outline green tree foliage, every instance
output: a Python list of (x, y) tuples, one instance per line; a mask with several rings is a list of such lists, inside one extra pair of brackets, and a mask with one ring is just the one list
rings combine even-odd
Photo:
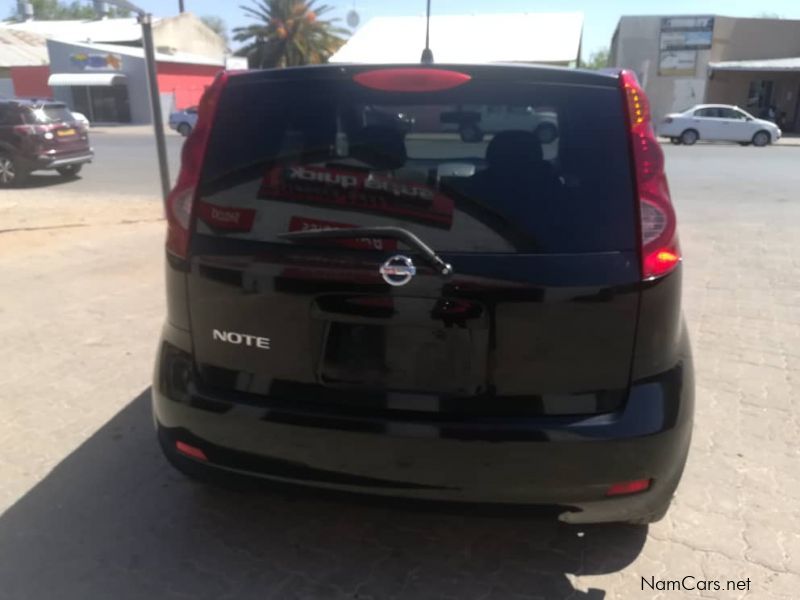
[(592, 53), (587, 61), (581, 65), (582, 67), (588, 69), (601, 69), (609, 66), (610, 52), (608, 48), (602, 48)]
[(227, 45), (229, 42), (229, 37), (227, 24), (225, 22), (221, 17), (213, 15), (205, 15), (200, 17), (204, 24), (221, 36)]
[(319, 5), (316, 0), (252, 0), (252, 6), (241, 6), (247, 15), (257, 22), (250, 25), (234, 29), (234, 40), (244, 42), (244, 46), (237, 51), (237, 55), (247, 57), (251, 67), (258, 68), (281, 67), (323, 63), (343, 44), (347, 30), (336, 26), (337, 19), (322, 19), (321, 17), (333, 9), (327, 5)]
[[(27, 0), (33, 5), (34, 13), (34, 18), (39, 20), (92, 19), (96, 18), (97, 14), (92, 3), (78, 0), (73, 0), (70, 2), (59, 0)], [(124, 17), (129, 16), (129, 12), (110, 5), (109, 17)], [(20, 16), (15, 5), (11, 12), (10, 19), (18, 19)]]

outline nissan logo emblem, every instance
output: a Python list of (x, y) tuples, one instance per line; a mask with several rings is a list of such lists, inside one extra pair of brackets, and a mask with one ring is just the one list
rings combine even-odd
[(416, 273), (416, 269), (411, 259), (405, 256), (399, 255), (395, 255), (385, 261), (378, 270), (386, 283), (393, 286), (402, 286), (408, 283)]

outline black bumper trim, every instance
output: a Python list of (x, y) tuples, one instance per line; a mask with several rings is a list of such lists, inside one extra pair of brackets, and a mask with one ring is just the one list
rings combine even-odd
[(50, 158), (39, 158), (33, 163), (32, 170), (47, 169), (53, 169), (66, 166), (90, 163), (94, 157), (94, 153), (92, 152), (73, 156)]
[(202, 450), (208, 458), (210, 467), (220, 467), (236, 471), (242, 471), (254, 474), (268, 474), (273, 477), (295, 480), (351, 486), (397, 489), (420, 490), (456, 490), (457, 488), (442, 486), (433, 486), (353, 475), (320, 469), (278, 458), (257, 455), (220, 446), (202, 439), (185, 429), (158, 426), (158, 436), (163, 450), (167, 453), (176, 453), (175, 442), (179, 440)]

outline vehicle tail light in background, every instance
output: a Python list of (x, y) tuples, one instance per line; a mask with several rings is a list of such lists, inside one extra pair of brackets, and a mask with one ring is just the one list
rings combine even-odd
[(33, 125), (17, 125), (13, 128), (16, 133), (24, 135), (43, 135), (52, 132), (56, 127), (55, 125), (45, 124), (37, 124)]
[(640, 479), (631, 481), (612, 484), (606, 492), (606, 496), (617, 496), (637, 493), (645, 491), (650, 488), (652, 481), (651, 479)]
[(192, 446), (181, 441), (176, 441), (176, 448), (180, 453), (192, 458), (203, 461), (207, 461), (208, 459), (206, 455), (202, 449)]
[(454, 88), (464, 84), (471, 80), (471, 76), (464, 73), (449, 70), (428, 68), (389, 68), (383, 69), (368, 70), (354, 75), (353, 80), (364, 87), (381, 91), (400, 92), (427, 92), (440, 91)]
[(641, 266), (643, 279), (648, 280), (662, 276), (673, 270), (681, 260), (676, 224), (676, 216), (672, 205), (664, 167), (664, 156), (652, 126), (649, 101), (632, 71), (623, 70), (620, 75), (620, 82), (626, 102), (631, 147), (635, 166), (636, 191), (639, 202), (641, 241)]
[(165, 207), (168, 230), (166, 247), (169, 252), (184, 259), (188, 254), (193, 206), (205, 154), (220, 96), (229, 78), (228, 72), (222, 71), (217, 76), (211, 86), (205, 91), (198, 108), (198, 121), (182, 147), (181, 167), (176, 184), (168, 196)]

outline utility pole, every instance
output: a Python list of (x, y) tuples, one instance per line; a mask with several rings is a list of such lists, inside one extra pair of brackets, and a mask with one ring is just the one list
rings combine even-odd
[(157, 80), (155, 53), (152, 35), (152, 15), (148, 13), (138, 15), (142, 30), (142, 37), (145, 54), (148, 87), (151, 103), (151, 108), (161, 181), (163, 199), (166, 200), (171, 187), (167, 157), (160, 97)]
[(136, 13), (142, 29), (142, 41), (145, 57), (147, 81), (151, 107), (151, 116), (153, 124), (160, 175), (162, 194), (162, 199), (166, 200), (171, 188), (171, 182), (169, 174), (163, 121), (157, 77), (155, 52), (152, 33), (152, 15), (127, 0), (106, 0), (107, 2), (125, 10)]
[(185, 12), (184, 1), (185, 0), (179, 0), (179, 12), (181, 13)]

